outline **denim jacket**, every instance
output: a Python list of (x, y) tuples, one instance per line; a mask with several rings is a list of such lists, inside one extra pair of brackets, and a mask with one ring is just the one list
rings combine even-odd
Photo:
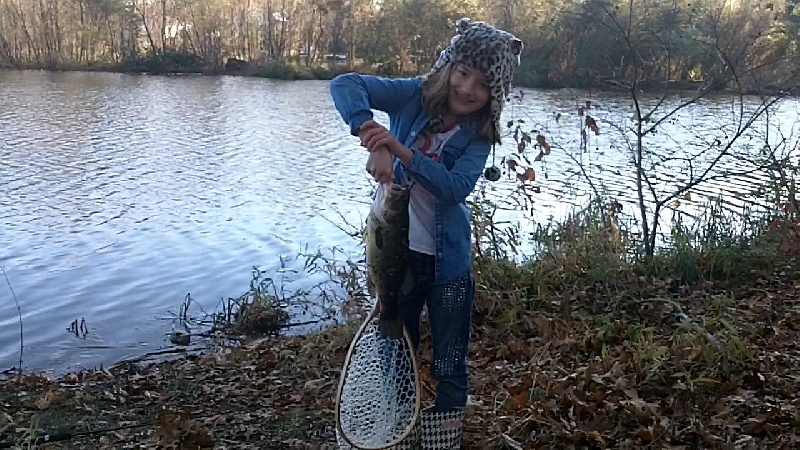
[[(394, 159), (395, 183), (408, 184), (410, 176), (434, 196), (436, 256), (435, 261), (435, 282), (439, 284), (451, 282), (470, 274), (472, 269), (472, 251), (471, 214), (465, 200), (470, 195), (483, 171), (492, 145), (490, 141), (478, 138), (475, 134), (476, 128), (472, 122), (462, 122), (462, 127), (447, 142), (442, 150), (441, 163), (434, 162), (417, 150), (413, 150), (413, 157), (409, 165), (405, 165), (398, 158)], [(420, 78), (387, 78), (351, 73), (336, 76), (330, 83), (330, 90), (336, 109), (349, 127), (352, 135), (357, 137), (359, 128), (365, 121), (373, 119), (372, 109), (384, 111), (389, 115), (390, 123), (388, 128), (393, 136), (406, 147), (410, 147), (415, 138), (428, 123), (430, 116), (423, 106)]]

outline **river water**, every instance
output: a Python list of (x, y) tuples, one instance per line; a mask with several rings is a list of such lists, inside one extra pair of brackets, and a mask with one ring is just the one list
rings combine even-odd
[[(285, 82), (250, 78), (185, 76), (159, 77), (102, 73), (63, 73), (0, 71), (0, 264), (19, 302), (24, 328), (24, 369), (64, 371), (110, 364), (122, 358), (170, 346), (166, 336), (174, 327), (171, 311), (176, 312), (187, 293), (208, 312), (223, 298), (238, 296), (248, 289), (253, 265), (274, 275), (299, 253), (341, 247), (340, 257), (357, 256), (358, 243), (342, 229), (365, 218), (372, 184), (363, 168), (365, 154), (335, 112), (324, 81)], [(542, 162), (534, 163), (539, 190), (532, 211), (507, 215), (527, 227), (564, 214), (587, 193), (587, 187), (576, 174), (579, 161), (624, 204), (632, 199), (632, 175), (623, 141), (610, 123), (623, 123), (633, 112), (625, 96), (568, 91), (524, 91), (524, 98), (505, 111), (506, 121), (523, 118), (546, 135), (555, 149)], [(738, 104), (721, 97), (691, 105), (667, 123), (651, 145), (666, 155), (700, 146), (726, 134)], [(15, 366), (19, 357), (19, 330), (17, 308), (8, 284), (0, 277), (0, 370)], [(698, 194), (728, 193), (729, 202), (739, 203), (758, 174), (713, 183), (698, 190)], [(589, 97), (602, 134), (591, 136), (585, 152), (579, 149), (580, 118), (574, 111)], [(785, 134), (791, 134), (797, 119), (797, 101), (789, 100), (769, 119)], [(758, 135), (749, 135), (735, 151), (753, 155), (762, 144)], [(679, 179), (685, 162), (673, 167), (656, 171), (662, 180)], [(517, 184), (505, 177), (493, 186), (502, 200)], [(83, 319), (88, 335), (70, 333), (70, 325)], [(508, 137), (498, 151), (497, 162), (515, 147)], [(744, 163), (734, 158), (724, 167), (735, 168)], [(309, 285), (314, 280), (298, 278), (294, 285)], [(750, 98), (745, 106), (752, 109), (758, 100)], [(665, 107), (677, 104), (678, 98), (670, 100)]]

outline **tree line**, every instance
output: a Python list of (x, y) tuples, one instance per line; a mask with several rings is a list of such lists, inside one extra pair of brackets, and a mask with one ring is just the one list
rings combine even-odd
[(122, 68), (170, 71), (192, 70), (223, 71), (229, 59), (228, 69), (291, 67), (293, 72), (325, 69), (330, 72), (359, 68), (389, 75), (425, 72), (454, 32), (454, 21), (463, 16), (490, 22), (523, 38), (526, 46), (516, 85), (538, 86), (583, 85), (604, 81), (627, 81), (636, 76), (641, 87), (652, 81), (686, 84), (711, 83), (723, 79), (733, 66), (760, 74), (751, 87), (780, 85), (796, 68), (800, 27), (800, 0), (337, 0), (0, 0), (0, 67), (71, 68)]

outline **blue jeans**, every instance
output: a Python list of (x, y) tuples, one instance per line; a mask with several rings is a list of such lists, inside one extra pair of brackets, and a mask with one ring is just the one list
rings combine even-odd
[(415, 350), (419, 355), (420, 333), (420, 320), (423, 307), (427, 305), (432, 337), (432, 351), (431, 374), (436, 382), (436, 393), (434, 409), (438, 411), (448, 411), (466, 406), (469, 387), (469, 377), (467, 364), (475, 286), (471, 274), (452, 282), (438, 285), (434, 283), (434, 256), (410, 251), (409, 264), (412, 278), (414, 282), (412, 289), (399, 297), (399, 312), (414, 345)]

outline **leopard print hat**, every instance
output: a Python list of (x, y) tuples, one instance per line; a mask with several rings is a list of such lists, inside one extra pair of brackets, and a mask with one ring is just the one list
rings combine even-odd
[(482, 21), (472, 21), (468, 18), (461, 18), (456, 23), (457, 34), (451, 38), (450, 45), (441, 52), (430, 73), (437, 73), (449, 63), (454, 62), (462, 62), (482, 72), (486, 77), (490, 87), (491, 115), (499, 136), (501, 130), (500, 118), (506, 99), (510, 93), (510, 88), (515, 69), (520, 63), (520, 55), (523, 49), (523, 42), (512, 34), (494, 27)]

